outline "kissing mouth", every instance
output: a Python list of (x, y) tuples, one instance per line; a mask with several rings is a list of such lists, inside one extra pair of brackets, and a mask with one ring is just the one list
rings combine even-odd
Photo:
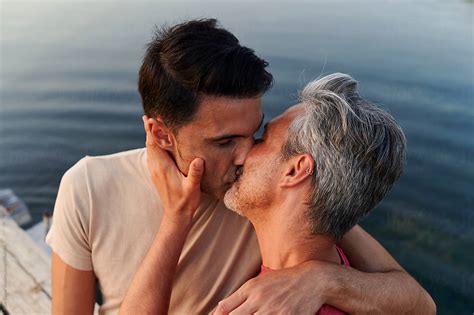
[(226, 187), (227, 185), (229, 190), (232, 186), (233, 186), (238, 182), (240, 178), (243, 173), (243, 166), (242, 168), (241, 166), (237, 168), (235, 172), (234, 177), (232, 181), (226, 183)]
[(238, 181), (243, 173), (243, 167), (239, 167), (239, 169), (238, 167), (236, 171), (235, 175), (236, 173), (235, 182), (237, 182)]

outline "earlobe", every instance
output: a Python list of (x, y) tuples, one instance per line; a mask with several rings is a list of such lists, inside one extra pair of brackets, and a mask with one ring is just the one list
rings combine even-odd
[(150, 128), (153, 140), (159, 147), (165, 150), (171, 150), (174, 144), (174, 140), (173, 135), (171, 131), (159, 118), (155, 119), (151, 117), (149, 120)]

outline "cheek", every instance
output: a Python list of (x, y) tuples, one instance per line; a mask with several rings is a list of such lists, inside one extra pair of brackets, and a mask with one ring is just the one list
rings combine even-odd
[(259, 185), (264, 184), (267, 186), (269, 185), (268, 180), (275, 176), (276, 170), (275, 168), (278, 163), (273, 159), (269, 156), (256, 154), (254, 155), (250, 155), (246, 161), (244, 167), (244, 173), (246, 176), (246, 182)]
[(266, 164), (268, 161), (265, 160), (265, 155), (261, 153), (258, 149), (254, 148), (248, 154), (244, 164), (244, 170), (253, 171), (257, 170)]
[(212, 171), (212, 176), (222, 176), (229, 172), (229, 171), (232, 167), (233, 164), (231, 156), (227, 156), (223, 155), (217, 156), (213, 155), (215, 156), (208, 156), (207, 160), (206, 161), (206, 169), (208, 169), (211, 173)]
[(201, 156), (200, 152), (199, 144), (197, 143), (192, 142), (188, 141), (178, 141), (177, 145), (177, 149), (181, 159), (185, 162), (189, 163), (195, 158)]
[(232, 169), (234, 157), (232, 148), (224, 150), (211, 145), (196, 142), (191, 142), (181, 145), (181, 152), (184, 160), (189, 164), (194, 158), (199, 157), (205, 159), (205, 178), (221, 178), (228, 173), (234, 171)]

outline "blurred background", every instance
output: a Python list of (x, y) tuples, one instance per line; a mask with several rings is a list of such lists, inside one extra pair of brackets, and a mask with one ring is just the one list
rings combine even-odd
[(360, 82), (361, 94), (391, 112), (404, 128), (408, 141), (408, 161), (406, 171), (387, 198), (362, 224), (434, 297), (440, 314), (471, 314), (474, 310), (474, 37), (474, 2), (461, 0), (443, 1), (295, 1), (269, 1), (189, 2), (181, 1), (129, 2), (65, 1), (1, 2), (0, 109), (0, 189), (10, 188), (28, 205), (33, 218), (30, 226), (39, 221), (44, 211), (52, 211), (60, 180), (65, 171), (85, 155), (102, 155), (144, 146), (141, 103), (136, 89), (137, 71), (155, 25), (170, 24), (197, 17), (215, 17), (247, 46), (269, 62), (276, 86), (263, 98), (267, 121), (295, 102), (298, 91), (311, 79), (336, 71), (350, 74)]

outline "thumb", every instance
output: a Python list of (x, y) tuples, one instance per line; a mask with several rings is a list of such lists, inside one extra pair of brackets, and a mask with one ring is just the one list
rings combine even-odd
[(187, 180), (191, 186), (199, 186), (201, 181), (202, 176), (204, 171), (204, 160), (200, 158), (196, 158), (191, 162), (187, 178)]

